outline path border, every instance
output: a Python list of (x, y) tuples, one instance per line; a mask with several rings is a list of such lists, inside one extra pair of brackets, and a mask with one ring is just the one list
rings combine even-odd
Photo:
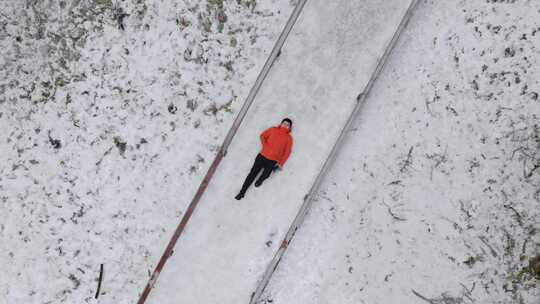
[(137, 304), (144, 304), (155, 284), (166, 262), (173, 253), (173, 250), (179, 238), (182, 234), (185, 228), (200, 200), (218, 167), (222, 159), (226, 156), (227, 150), (238, 129), (239, 128), (272, 66), (278, 57), (284, 44), (299, 16), (307, 0), (300, 0), (294, 9), (257, 78), (246, 99), (242, 107), (229, 130), (223, 142), (199, 187), (176, 229), (158, 263), (155, 268), (138, 300)]
[(281, 243), (273, 258), (268, 265), (262, 278), (252, 295), (249, 303), (254, 304), (258, 302), (288, 247), (294, 236), (302, 224), (308, 211), (313, 203), (313, 199), (318, 191), (323, 178), (332, 164), (340, 147), (343, 143), (346, 136), (361, 107), (364, 103), (374, 83), (381, 73), (390, 55), (403, 31), (409, 22), (413, 12), (417, 5), (418, 0), (412, 0), (392, 38), (386, 47), (385, 52), (379, 60), (376, 67), (363, 91), (358, 95), (356, 104), (333, 147), (322, 168), (316, 178), (308, 194), (304, 197), (304, 201), (284, 238)]

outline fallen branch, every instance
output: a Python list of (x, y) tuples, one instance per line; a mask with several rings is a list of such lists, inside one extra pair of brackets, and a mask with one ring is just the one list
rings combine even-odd
[(411, 146), (409, 150), (406, 158), (403, 162), (402, 167), (401, 165), (400, 172), (402, 173), (406, 171), (408, 167), (412, 164), (412, 162), (411, 157), (412, 159), (413, 146)]
[(465, 209), (465, 208), (464, 204), (462, 200), (459, 200), (460, 206), (461, 211), (466, 215), (469, 220), (472, 216), (470, 212), (468, 211), (470, 210)]
[(471, 289), (469, 290), (464, 284), (460, 283), (460, 284), (463, 288), (465, 292), (463, 294), (470, 302), (474, 302), (474, 299), (472, 297), (472, 291), (473, 291), (475, 287), (475, 283), (473, 283), (473, 285)]
[(463, 303), (463, 298), (459, 297), (453, 297), (449, 295), (446, 293), (440, 294), (442, 295), (438, 298), (434, 298), (430, 299), (424, 296), (412, 289), (411, 290), (414, 294), (421, 299), (431, 304), (458, 304)]
[(526, 247), (529, 240), (530, 239), (526, 239), (523, 244), (522, 247), (522, 255), (524, 255), (526, 251)]
[(512, 210), (515, 214), (516, 219), (521, 227), (523, 227), (523, 223), (521, 215), (513, 206), (509, 205), (503, 205), (504, 208)]
[(489, 244), (484, 236), (479, 236), (479, 239), (489, 248), (491, 253), (493, 257), (497, 257), (498, 255), (497, 253), (491, 245)]
[(100, 264), (100, 272), (98, 282), (97, 290), (95, 295), (95, 299), (97, 299), (99, 295), (101, 287), (102, 280), (103, 276), (103, 264)]
[(105, 156), (107, 156), (112, 151), (113, 147), (111, 146), (103, 155), (98, 161), (97, 163), (96, 161), (96, 166), (99, 166), (103, 160)]
[(387, 210), (390, 215), (391, 215), (393, 219), (400, 221), (406, 221), (406, 219), (400, 217), (393, 213), (393, 212), (390, 206), (383, 201), (382, 203), (387, 207)]
[(436, 303), (432, 300), (425, 297), (419, 293), (417, 292), (413, 289), (410, 290), (413, 292), (414, 296), (415, 295), (421, 299), (431, 304), (435, 304)]
[(538, 161), (538, 163), (534, 165), (534, 166), (529, 173), (525, 174), (525, 178), (531, 178), (533, 174), (536, 170), (540, 168), (540, 161)]

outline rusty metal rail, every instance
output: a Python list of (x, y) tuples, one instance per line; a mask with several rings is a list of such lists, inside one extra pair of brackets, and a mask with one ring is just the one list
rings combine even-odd
[(225, 155), (230, 144), (254, 100), (258, 92), (280, 52), (284, 44), (299, 16), (307, 0), (300, 0), (294, 9), (257, 78), (246, 99), (240, 111), (235, 119), (213, 161), (192, 200), (185, 212), (173, 235), (147, 283), (137, 303), (144, 304), (147, 299), (163, 268), (169, 257), (173, 254), (173, 250), (179, 238), (182, 234), (193, 213), (219, 165)]
[(287, 249), (295, 234), (303, 222), (324, 177), (335, 159), (336, 155), (361, 107), (364, 103), (374, 83), (379, 76), (385, 65), (401, 34), (407, 25), (419, 0), (412, 0), (395, 32), (391, 40), (386, 47), (382, 57), (378, 60), (377, 65), (363, 91), (358, 95), (356, 104), (324, 164), (308, 193), (304, 198), (304, 201), (284, 238), (270, 263), (269, 263), (261, 280), (258, 284), (256, 290), (253, 292), (249, 304), (256, 304), (259, 300), (270, 280)]

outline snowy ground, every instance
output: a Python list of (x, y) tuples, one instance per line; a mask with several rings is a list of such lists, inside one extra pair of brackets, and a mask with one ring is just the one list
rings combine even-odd
[[(202, 199), (150, 294), (148, 304), (185, 303), (248, 303), (258, 280), (263, 274), (297, 212), (357, 101), (357, 96), (364, 88), (409, 5), (409, 1), (395, 0), (387, 1), (369, 0), (351, 3), (347, 0), (334, 1), (330, 4), (325, 0), (310, 0), (305, 7), (253, 104)], [(282, 172), (278, 172), (269, 178), (261, 188), (250, 188), (241, 202), (234, 199), (260, 148), (259, 134), (266, 128), (278, 123), (283, 116), (289, 116), (294, 121), (292, 134), (294, 141), (291, 155)], [(334, 102), (339, 106), (328, 106), (329, 101)]]
[(199, 182), (275, 41), (293, 7), (289, 0), (189, 1), (115, 1), (105, 0), (39, 1), (3, 0), (0, 15), (0, 67), (0, 198), (0, 236), (0, 263), (4, 266), (0, 282), (0, 303), (91, 303), (96, 289), (100, 263), (104, 264), (105, 274), (99, 303), (134, 303)]
[(341, 303), (540, 303), (539, 282), (528, 273), (529, 259), (540, 253), (540, 125), (540, 101), (537, 96), (540, 91), (540, 23), (536, 17), (540, 11), (540, 3), (533, 1), (422, 1), (405, 33), (368, 99), (322, 188), (317, 202), (293, 242), (270, 283), (262, 303)]
[[(192, 195), (292, 8), (293, 0), (128, 1), (88, 0), (57, 1), (3, 0), (0, 12), (0, 128), (0, 214), (0, 263), (4, 265), (0, 283), (0, 303), (92, 303), (100, 264), (106, 267), (100, 303), (134, 303)], [(540, 49), (539, 2), (523, 0), (480, 0), (472, 1), (423, 1), (372, 93), (321, 192), (312, 212), (290, 247), (264, 298), (267, 303), (538, 303), (538, 282), (526, 272), (529, 258), (540, 252), (539, 191)]]

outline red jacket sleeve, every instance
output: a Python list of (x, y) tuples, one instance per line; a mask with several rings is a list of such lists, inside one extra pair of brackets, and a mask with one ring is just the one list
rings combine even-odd
[(283, 167), (289, 156), (291, 152), (293, 143), (292, 141), (292, 137), (289, 137), (289, 139), (285, 147), (282, 157), (278, 163), (281, 167)]
[(269, 128), (260, 134), (260, 139), (263, 146), (267, 142), (268, 138), (270, 135), (272, 128), (273, 127)]

